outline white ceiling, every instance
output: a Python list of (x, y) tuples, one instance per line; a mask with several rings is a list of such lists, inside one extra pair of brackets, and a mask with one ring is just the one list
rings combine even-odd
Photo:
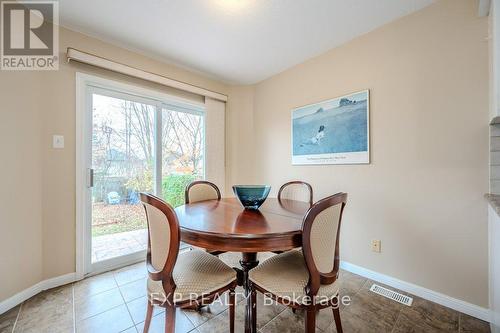
[(185, 67), (202, 72), (229, 83), (249, 84), (258, 82), (389, 22), (429, 5), (435, 0), (84, 0), (60, 0), (60, 19), (62, 25), (115, 44)]

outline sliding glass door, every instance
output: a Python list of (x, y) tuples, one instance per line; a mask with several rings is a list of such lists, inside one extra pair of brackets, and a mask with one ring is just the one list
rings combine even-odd
[(90, 125), (87, 130), (88, 154), (88, 184), (90, 188), (87, 207), (87, 263), (86, 273), (97, 272), (127, 264), (144, 258), (147, 245), (147, 226), (143, 208), (140, 202), (139, 192), (153, 193), (163, 198), (175, 207), (184, 203), (184, 188), (190, 181), (204, 178), (204, 113), (201, 108), (190, 105), (136, 95), (121, 91), (93, 86), (87, 86), (87, 99)]

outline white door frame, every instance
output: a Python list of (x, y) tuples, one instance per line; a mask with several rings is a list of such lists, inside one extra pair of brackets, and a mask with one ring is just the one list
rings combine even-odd
[[(88, 275), (95, 274), (144, 260), (146, 250), (125, 257), (114, 258), (91, 265), (90, 248), (91, 233), (86, 222), (90, 217), (91, 207), (91, 190), (89, 183), (88, 169), (91, 164), (91, 151), (90, 142), (85, 139), (91, 137), (92, 127), (91, 93), (92, 87), (115, 91), (119, 94), (124, 94), (134, 96), (139, 100), (143, 98), (149, 101), (155, 101), (160, 107), (165, 104), (189, 105), (189, 109), (204, 113), (204, 104), (191, 101), (152, 90), (87, 74), (76, 72), (76, 79), (76, 197), (76, 279), (81, 279)], [(155, 190), (161, 189), (161, 177), (156, 177)], [(161, 171), (161, 161), (157, 160), (155, 172)], [(161, 121), (157, 121), (157, 130), (161, 128)], [(156, 148), (161, 154), (161, 145), (157, 144)], [(155, 117), (159, 116), (157, 111)]]

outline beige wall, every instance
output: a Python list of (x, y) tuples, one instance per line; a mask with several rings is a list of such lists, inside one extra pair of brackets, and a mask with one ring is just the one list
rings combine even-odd
[[(30, 73), (8, 72), (0, 71), (0, 151), (2, 155), (0, 162), (1, 187), (0, 192), (0, 301), (22, 290), (39, 282), (42, 276), (42, 200), (41, 196), (42, 188), (42, 176), (41, 167), (42, 160), (40, 139), (41, 135), (40, 124), (43, 112), (38, 103), (40, 93), (41, 77), (40, 73)], [(21, 98), (28, 95), (30, 98)]]
[[(286, 180), (297, 178), (310, 182), (315, 190), (315, 199), (340, 191), (349, 192), (349, 199), (342, 232), (342, 260), (416, 284), (487, 308), (487, 208), (483, 196), (488, 190), (488, 66), (487, 19), (476, 17), (476, 1), (446, 0), (373, 31), (327, 53), (297, 66), (256, 85), (254, 101), (255, 179), (272, 185), (275, 191)], [(292, 166), (290, 147), (290, 110), (295, 107), (335, 97), (365, 89), (371, 89), (371, 165)], [(382, 254), (371, 253), (370, 244), (372, 239), (382, 239)]]

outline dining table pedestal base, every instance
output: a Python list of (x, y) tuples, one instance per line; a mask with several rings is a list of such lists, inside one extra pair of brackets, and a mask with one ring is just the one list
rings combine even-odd
[(244, 288), (245, 292), (246, 304), (245, 329), (245, 333), (256, 333), (256, 292), (252, 290), (251, 285), (249, 279), (248, 273), (252, 268), (256, 267), (259, 263), (257, 259), (257, 253), (253, 252), (243, 252), (241, 261), (240, 259), (240, 264), (242, 268), (242, 279), (241, 284)]

